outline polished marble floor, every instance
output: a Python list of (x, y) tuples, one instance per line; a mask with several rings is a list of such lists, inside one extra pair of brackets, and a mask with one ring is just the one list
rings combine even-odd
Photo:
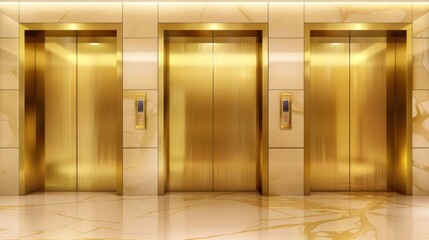
[(116, 196), (110, 193), (51, 193), (30, 194), (26, 196), (0, 196), (0, 239), (235, 239), (384, 239), (388, 240), (429, 239), (429, 197), (405, 196), (393, 193), (314, 193), (310, 196), (265, 197), (255, 193), (170, 193), (164, 196)]

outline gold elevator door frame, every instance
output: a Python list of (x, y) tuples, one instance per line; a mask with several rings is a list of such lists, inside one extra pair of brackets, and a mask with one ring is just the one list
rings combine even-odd
[(396, 100), (388, 94), (387, 89), (395, 83), (395, 62), (388, 58), (395, 58), (395, 52), (394, 41), (381, 31), (377, 32), (373, 31), (367, 36), (362, 32), (354, 36), (353, 31), (338, 31), (335, 36), (311, 36), (311, 46), (310, 69), (311, 77), (310, 92), (311, 96), (310, 129), (311, 134), (310, 141), (311, 153), (310, 157), (311, 165), (311, 191), (384, 191), (389, 190), (388, 183), (389, 179), (388, 170), (393, 164), (388, 151), (394, 144), (393, 140), (388, 138), (388, 132), (390, 125), (388, 115), (388, 107)]
[(36, 73), (35, 81), (36, 85), (36, 105), (37, 125), (36, 136), (38, 167), (43, 174), (36, 176), (42, 190), (49, 191), (116, 191), (116, 176), (117, 138), (116, 121), (117, 111), (115, 105), (117, 100), (116, 93), (116, 38), (111, 31), (38, 31), (36, 39), (35, 63)]
[(257, 191), (257, 166), (259, 154), (259, 103), (258, 86), (260, 70), (260, 46), (261, 40), (256, 31), (241, 31), (238, 36), (228, 31), (170, 31), (166, 38), (166, 49), (167, 109), (166, 114), (168, 121), (168, 154), (169, 158), (168, 190), (173, 191)]

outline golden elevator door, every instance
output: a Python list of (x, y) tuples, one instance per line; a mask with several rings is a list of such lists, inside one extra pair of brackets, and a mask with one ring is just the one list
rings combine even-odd
[(349, 37), (311, 37), (311, 82), (310, 86), (311, 104), (311, 110), (309, 118), (311, 119), (311, 127), (310, 132), (312, 133), (311, 142), (311, 188), (313, 191), (328, 190), (340, 191), (349, 189), (349, 169), (350, 165), (349, 160)]
[(257, 191), (257, 162), (259, 150), (258, 110), (259, 50), (260, 40), (254, 32), (244, 33), (237, 36), (225, 31), (170, 31), (167, 35), (166, 44), (167, 111), (166, 116), (168, 120), (169, 166), (169, 173), (168, 190), (173, 191)]
[(78, 51), (77, 58), (78, 62), (77, 103), (78, 112), (77, 121), (78, 128), (77, 135), (78, 169), (78, 190), (83, 191), (112, 191), (116, 190), (116, 160), (117, 138), (116, 124), (118, 115), (115, 107), (117, 99), (116, 94), (117, 85), (116, 80), (117, 75), (116, 70), (116, 37), (95, 37), (91, 36), (91, 32), (87, 33), (83, 31), (78, 32)]
[[(44, 166), (45, 190), (51, 191), (60, 190), (76, 190), (76, 184), (76, 109), (76, 32), (70, 32), (67, 34), (52, 34), (46, 33), (44, 40), (37, 43), (36, 61), (39, 67), (36, 68), (37, 76), (37, 100), (38, 116), (43, 123), (38, 125), (44, 127), (44, 138), (39, 138), (38, 141), (44, 139), (44, 163), (40, 166)], [(40, 110), (44, 108), (44, 114)], [(44, 62), (45, 68), (42, 67)]]
[(212, 32), (185, 32), (185, 33), (167, 38), (167, 71), (168, 99), (167, 103), (168, 111), (167, 115), (169, 134), (169, 178), (168, 187), (170, 191), (211, 191), (213, 187), (213, 101), (212, 97), (213, 87), (213, 39)]
[(259, 144), (258, 119), (258, 82), (259, 47), (260, 39), (252, 32), (243, 32), (237, 38), (237, 33), (226, 31), (216, 31), (214, 38), (214, 77), (213, 81), (214, 89), (214, 191), (256, 191), (257, 181), (257, 164)]
[(44, 151), (38, 155), (43, 159), (44, 164), (39, 165), (44, 169), (44, 190), (49, 191), (116, 191), (116, 151), (117, 147), (116, 124), (117, 120), (116, 103), (116, 44), (115, 37), (106, 36), (98, 37), (87, 37), (93, 33), (70, 31), (46, 31), (41, 33), (36, 48), (36, 70), (38, 127), (40, 126), (45, 130), (37, 136), (38, 148)]
[(388, 74), (387, 67), (387, 41), (386, 37), (350, 37), (350, 44), (350, 137), (350, 190), (354, 191), (383, 190), (387, 190), (387, 112), (387, 96), (386, 92), (387, 88), (387, 78)]
[(385, 32), (372, 32), (369, 37), (362, 33), (356, 34), (344, 30), (347, 36), (337, 37), (324, 36), (311, 38), (311, 58), (310, 62), (311, 80), (310, 86), (311, 98), (310, 104), (311, 138), (310, 160), (311, 164), (311, 191), (362, 191), (387, 190), (387, 125), (387, 86), (388, 74), (387, 46), (388, 42)]

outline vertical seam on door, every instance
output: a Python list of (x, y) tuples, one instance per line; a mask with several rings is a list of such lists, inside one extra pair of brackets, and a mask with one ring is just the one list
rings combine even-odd
[(215, 159), (214, 155), (215, 147), (215, 118), (215, 98), (214, 94), (215, 88), (214, 90), (215, 70), (215, 56), (214, 58), (215, 52), (215, 48), (214, 35), (215, 31), (213, 29), (212, 31), (212, 57), (212, 191), (215, 191), (215, 167), (214, 163)]
[(349, 38), (348, 36), (349, 44), (349, 60), (348, 73), (349, 80), (348, 78), (349, 86), (349, 90), (348, 88), (349, 93), (348, 96), (349, 102), (348, 106), (349, 105), (348, 113), (349, 117), (348, 122), (349, 120), (349, 126), (348, 130), (349, 134), (348, 139), (349, 137), (349, 148), (348, 150), (349, 154), (348, 153), (349, 160), (348, 158), (349, 165), (349, 169), (348, 173), (349, 177), (348, 186), (349, 190), (348, 188), (349, 193), (351, 190), (351, 162), (352, 164), (351, 157), (351, 111), (351, 100), (352, 102), (351, 91), (352, 83), (351, 70), (352, 66), (351, 61), (351, 31), (349, 31)]
[(75, 185), (76, 184), (75, 190), (77, 193), (79, 189), (78, 184), (78, 158), (78, 151), (79, 147), (78, 142), (78, 113), (79, 115), (78, 108), (78, 39), (79, 41), (78, 35), (78, 31), (76, 31), (75, 34), (76, 43), (75, 46), (75, 73), (75, 89), (76, 87), (75, 94), (75, 110), (76, 114), (75, 118), (76, 123), (75, 124), (76, 127), (75, 132), (75, 137), (76, 151), (75, 153), (76, 169)]

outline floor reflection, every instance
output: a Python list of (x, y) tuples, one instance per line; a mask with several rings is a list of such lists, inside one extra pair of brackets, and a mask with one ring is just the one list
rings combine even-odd
[(0, 239), (82, 239), (89, 238), (112, 239), (262, 239), (415, 239), (429, 239), (429, 197), (405, 196), (394, 193), (314, 193), (310, 196), (265, 197), (255, 193), (170, 193), (164, 196), (118, 196), (108, 193), (56, 193), (36, 193), (25, 196), (0, 196)]

